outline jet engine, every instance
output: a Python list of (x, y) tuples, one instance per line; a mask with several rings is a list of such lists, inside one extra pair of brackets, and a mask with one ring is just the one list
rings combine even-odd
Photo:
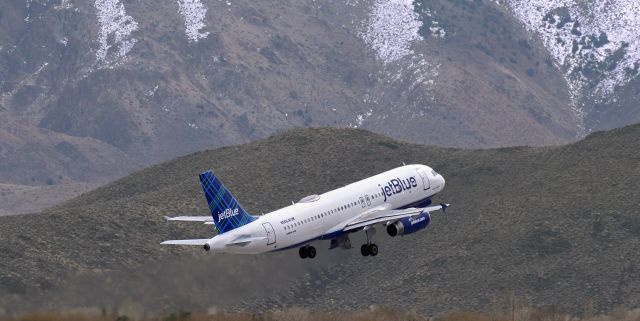
[(387, 226), (387, 233), (392, 237), (399, 235), (405, 235), (409, 234), (414, 233), (427, 227), (430, 221), (430, 214), (426, 211), (419, 214), (418, 216), (402, 218), (394, 223)]

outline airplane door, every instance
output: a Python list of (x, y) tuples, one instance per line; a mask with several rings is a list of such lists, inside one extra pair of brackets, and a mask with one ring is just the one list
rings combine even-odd
[(267, 235), (268, 241), (267, 245), (270, 245), (276, 243), (276, 237), (275, 232), (273, 227), (270, 222), (269, 224), (268, 222), (262, 224), (264, 229), (265, 229)]
[(421, 168), (417, 170), (417, 172), (421, 178), (421, 179), (423, 186), (423, 190), (428, 190), (430, 187), (430, 183), (427, 174), (424, 170), (424, 169)]

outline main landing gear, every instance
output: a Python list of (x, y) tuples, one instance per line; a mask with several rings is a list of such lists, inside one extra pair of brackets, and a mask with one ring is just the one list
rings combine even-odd
[(378, 247), (377, 245), (372, 243), (373, 244), (363, 244), (361, 247), (361, 254), (364, 256), (376, 256), (378, 253)]
[(312, 259), (316, 257), (316, 251), (315, 247), (311, 246), (304, 246), (299, 249), (299, 254), (300, 258), (304, 259), (308, 258)]
[(378, 253), (378, 247), (376, 244), (372, 243), (372, 237), (375, 233), (375, 229), (371, 227), (365, 227), (364, 231), (365, 231), (366, 236), (367, 240), (367, 243), (362, 245), (361, 248), (361, 254), (364, 256), (376, 256)]

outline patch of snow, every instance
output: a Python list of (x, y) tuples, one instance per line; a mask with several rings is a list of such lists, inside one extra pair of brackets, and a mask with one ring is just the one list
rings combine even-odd
[(185, 19), (186, 35), (189, 41), (197, 42), (201, 39), (205, 39), (209, 34), (209, 32), (203, 32), (200, 30), (206, 27), (204, 20), (205, 19), (207, 10), (200, 0), (178, 0), (179, 12)]
[(422, 24), (419, 19), (418, 15), (414, 10), (414, 5), (412, 0), (376, 0), (369, 15), (366, 27), (363, 33), (360, 35), (367, 45), (376, 52), (377, 56), (385, 63), (389, 63), (397, 60), (405, 56), (414, 54), (411, 48), (412, 42), (423, 39), (418, 32)]
[(72, 9), (73, 7), (73, 5), (70, 0), (61, 0), (61, 2), (53, 7), (56, 10), (61, 10)]
[(137, 41), (131, 34), (138, 29), (138, 24), (131, 16), (127, 15), (123, 4), (118, 0), (95, 0), (94, 4), (98, 18), (99, 34), (98, 39), (99, 47), (96, 53), (97, 62), (102, 63), (116, 62), (126, 57)]
[[(33, 73), (26, 77), (21, 80), (11, 91), (5, 92), (0, 95), (0, 104), (3, 104), (5, 99), (13, 96), (25, 85), (33, 82), (36, 77), (50, 64), (45, 61)], [(39, 95), (38, 99), (42, 99), (44, 97), (44, 93)], [(3, 79), (0, 83), (0, 88), (5, 84)], [(27, 63), (24, 60), (23, 63)]]
[(410, 91), (416, 89), (416, 87), (421, 86), (423, 90), (430, 91), (435, 83), (435, 80), (439, 75), (440, 64), (436, 64), (432, 62), (423, 54), (418, 54), (411, 57), (411, 59), (405, 64), (400, 65), (396, 71), (389, 70), (387, 81), (389, 83), (409, 82), (406, 86), (406, 90)]
[(28, 23), (30, 22), (30, 13), (31, 2), (32, 4), (33, 0), (26, 0), (26, 7), (27, 15), (23, 20)]
[(349, 6), (356, 7), (360, 6), (363, 1), (359, 0), (346, 0), (345, 3), (345, 5)]
[(578, 126), (576, 133), (576, 138), (580, 138), (585, 137), (590, 131), (586, 128), (585, 121), (586, 115), (584, 103), (580, 98), (581, 92), (580, 88), (581, 84), (575, 81), (573, 81), (566, 75), (564, 75), (565, 81), (567, 83), (568, 87), (569, 96), (571, 104), (570, 107), (573, 111), (576, 123)]
[(437, 21), (432, 21), (432, 25), (429, 28), (432, 37), (436, 38), (443, 39), (445, 38), (446, 34), (445, 30), (441, 27)]
[(44, 62), (35, 72), (32, 76), (36, 76), (40, 74), (45, 67), (48, 66), (49, 63), (48, 62)]
[(147, 96), (151, 96), (155, 95), (155, 94), (159, 88), (159, 85), (156, 85), (155, 87), (148, 91)]
[(365, 120), (373, 115), (373, 113), (372, 109), (368, 109), (370, 110), (366, 112), (365, 113), (356, 115), (355, 124), (354, 124), (350, 127), (357, 128), (358, 128), (363, 125), (363, 124)]
[[(370, 106), (376, 106), (384, 108), (377, 112), (380, 109), (374, 108), (377, 119), (383, 119), (390, 114), (395, 114), (402, 115), (409, 118), (419, 118), (428, 116), (437, 102), (435, 94), (437, 84), (437, 80), (441, 72), (442, 63), (435, 58), (422, 54), (415, 54), (409, 58), (403, 59), (401, 63), (397, 63), (386, 65), (383, 69), (384, 79), (384, 87), (401, 90), (400, 96), (409, 98), (406, 100), (397, 100), (384, 97), (384, 91), (380, 91), (373, 93), (374, 97), (370, 101)], [(382, 96), (378, 93), (383, 92)]]

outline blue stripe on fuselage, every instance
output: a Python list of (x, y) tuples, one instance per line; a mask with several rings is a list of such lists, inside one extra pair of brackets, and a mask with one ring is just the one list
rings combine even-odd
[(396, 208), (399, 209), (406, 209), (414, 207), (418, 208), (425, 207), (426, 207), (432, 204), (432, 199), (434, 195), (428, 197), (409, 204)]

